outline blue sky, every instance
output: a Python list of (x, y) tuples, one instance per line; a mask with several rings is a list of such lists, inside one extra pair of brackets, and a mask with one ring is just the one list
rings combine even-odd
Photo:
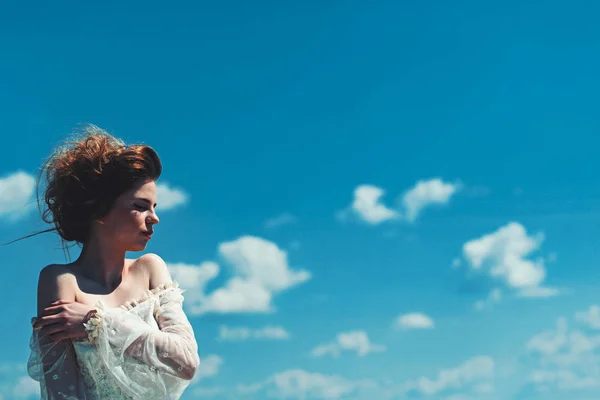
[[(186, 290), (186, 308), (198, 338), (202, 367), (182, 399), (335, 399), (376, 400), (415, 398), (447, 400), (594, 399), (600, 389), (600, 330), (598, 242), (600, 238), (598, 106), (600, 54), (599, 6), (586, 2), (353, 2), (223, 2), (217, 4), (140, 2), (88, 4), (77, 2), (41, 3), (32, 8), (12, 2), (0, 7), (0, 120), (4, 150), (0, 162), (0, 241), (5, 242), (45, 227), (31, 204), (32, 178), (50, 149), (81, 123), (93, 123), (130, 143), (150, 143), (163, 159), (161, 222), (147, 251), (161, 254)], [(57, 236), (48, 233), (0, 249), (6, 274), (0, 285), (6, 300), (0, 344), (0, 399), (35, 399), (37, 389), (24, 370), (28, 355), (29, 317), (35, 314), (37, 275), (45, 265), (64, 261)]]

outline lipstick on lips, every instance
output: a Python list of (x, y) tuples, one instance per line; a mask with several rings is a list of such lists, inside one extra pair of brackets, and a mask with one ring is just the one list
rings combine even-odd
[(153, 232), (151, 231), (143, 231), (140, 233), (149, 239), (151, 238)]

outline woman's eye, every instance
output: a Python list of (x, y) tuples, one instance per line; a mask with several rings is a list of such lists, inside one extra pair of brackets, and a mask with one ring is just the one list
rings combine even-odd
[(134, 205), (134, 208), (138, 210), (143, 211), (145, 210), (145, 207), (143, 206), (138, 205)]

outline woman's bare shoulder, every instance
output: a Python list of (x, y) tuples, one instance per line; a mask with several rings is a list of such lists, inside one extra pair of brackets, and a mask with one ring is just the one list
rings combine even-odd
[(166, 263), (161, 257), (153, 253), (148, 253), (139, 257), (136, 261), (146, 272), (149, 280), (149, 288), (152, 289), (164, 283), (169, 282), (172, 280)]
[(40, 283), (51, 283), (56, 282), (65, 283), (75, 280), (75, 275), (69, 264), (49, 264), (40, 271), (39, 278)]
[(60, 299), (65, 300), (74, 301), (75, 297), (76, 279), (74, 275), (67, 265), (61, 264), (50, 264), (42, 269), (39, 275), (37, 293), (38, 291), (38, 314), (51, 303)]

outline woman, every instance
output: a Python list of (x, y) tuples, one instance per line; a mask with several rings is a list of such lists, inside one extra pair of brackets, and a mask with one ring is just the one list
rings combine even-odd
[(48, 265), (40, 272), (38, 287), (38, 318), (32, 318), (31, 354), (28, 363), (28, 374), (39, 382), (43, 399), (145, 399), (178, 399), (189, 384), (199, 364), (198, 349), (193, 330), (182, 308), (183, 292), (171, 278), (165, 263), (158, 255), (147, 254), (135, 259), (125, 259), (126, 252), (144, 250), (159, 220), (156, 211), (156, 182), (162, 170), (160, 159), (151, 147), (140, 145), (127, 146), (94, 125), (84, 128), (84, 136), (64, 146), (52, 154), (42, 169), (46, 178), (44, 221), (53, 223), (63, 242), (74, 242), (82, 246), (81, 254), (73, 263)]

